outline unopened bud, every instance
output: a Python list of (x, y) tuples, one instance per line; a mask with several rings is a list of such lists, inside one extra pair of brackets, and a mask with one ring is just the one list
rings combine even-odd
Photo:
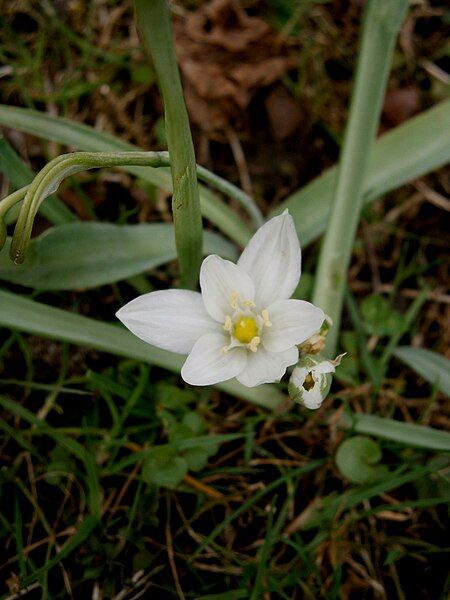
[(4, 220), (0, 216), (0, 252), (5, 244), (7, 237), (7, 233), (6, 226)]
[(318, 354), (324, 349), (328, 333), (332, 325), (332, 319), (327, 315), (325, 315), (325, 319), (318, 333), (315, 334), (309, 338), (299, 347), (300, 353), (305, 355), (312, 354)]
[(318, 354), (308, 354), (301, 357), (299, 362), (292, 372), (288, 388), (291, 399), (297, 403), (303, 404), (310, 409), (318, 409), (329, 392), (332, 380), (332, 374), (340, 363), (344, 354), (340, 355), (334, 360), (327, 359)]

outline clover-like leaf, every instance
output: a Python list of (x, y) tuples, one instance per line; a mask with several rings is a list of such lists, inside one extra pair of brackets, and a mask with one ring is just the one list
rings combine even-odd
[(372, 294), (364, 299), (361, 305), (361, 312), (364, 322), (365, 328), (369, 334), (382, 336), (387, 335), (391, 335), (402, 331), (405, 326), (405, 320), (403, 315), (392, 308), (388, 301), (383, 296), (376, 294)]
[(195, 471), (199, 471), (203, 470), (206, 466), (208, 461), (208, 452), (203, 448), (199, 447), (195, 447), (184, 452), (183, 457), (186, 461), (190, 470)]
[(162, 445), (154, 448), (147, 453), (143, 464), (142, 475), (146, 481), (160, 485), (165, 485), (174, 486), (180, 483), (187, 472), (188, 468), (187, 462), (183, 457), (179, 456), (175, 450), (168, 445)]
[(204, 421), (200, 415), (194, 411), (190, 411), (184, 415), (182, 419), (182, 423), (187, 426), (196, 434), (201, 434), (204, 430), (205, 426)]

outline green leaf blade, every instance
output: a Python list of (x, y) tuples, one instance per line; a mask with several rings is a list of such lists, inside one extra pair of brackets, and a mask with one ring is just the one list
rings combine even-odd
[[(175, 259), (176, 253), (173, 225), (169, 224), (116, 225), (107, 223), (83, 222), (58, 226), (50, 229), (30, 243), (24, 263), (19, 266), (12, 263), (8, 257), (9, 242), (0, 253), (0, 279), (41, 290), (61, 290), (90, 288), (122, 280), (145, 272)], [(234, 246), (216, 233), (205, 231), (205, 254), (217, 254), (234, 261), (238, 255)]]
[[(142, 150), (136, 146), (113, 136), (99, 131), (90, 126), (60, 117), (55, 117), (30, 109), (0, 105), (0, 124), (38, 137), (66, 145), (70, 148), (88, 151), (125, 151)], [(203, 215), (234, 241), (243, 247), (251, 237), (251, 230), (240, 217), (211, 191), (200, 185), (200, 202)], [(147, 182), (170, 193), (172, 192), (172, 183), (169, 168), (135, 167), (130, 166), (123, 169), (133, 174)]]
[(347, 427), (358, 433), (373, 436), (392, 441), (412, 447), (438, 451), (450, 451), (450, 433), (425, 426), (412, 423), (406, 423), (392, 419), (380, 417), (375, 415), (356, 414), (344, 415), (344, 422)]
[[(368, 203), (414, 179), (440, 167), (450, 161), (450, 100), (446, 100), (425, 111), (380, 137), (375, 143), (370, 156), (363, 188), (364, 203)], [(302, 247), (310, 243), (324, 232), (328, 220), (337, 173), (337, 167), (333, 167), (290, 196), (272, 212), (275, 216), (287, 208), (294, 219)]]
[[(0, 325), (35, 335), (93, 348), (119, 356), (134, 359), (179, 373), (185, 358), (181, 356), (157, 348), (143, 342), (119, 325), (109, 324), (40, 303), (10, 292), (0, 290)], [(215, 386), (225, 392), (271, 410), (277, 410), (285, 400), (285, 396), (274, 386), (268, 384), (254, 388), (248, 388), (240, 384), (235, 380), (230, 380)]]
[(396, 349), (393, 354), (417, 373), (433, 386), (435, 386), (443, 393), (450, 396), (450, 361), (444, 356), (432, 351), (426, 349), (413, 347), (401, 346)]

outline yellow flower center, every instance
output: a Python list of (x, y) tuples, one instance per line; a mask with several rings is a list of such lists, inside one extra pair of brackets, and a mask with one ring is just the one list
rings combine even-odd
[(250, 317), (242, 317), (235, 323), (234, 330), (234, 335), (238, 341), (244, 344), (250, 343), (252, 339), (258, 336), (258, 327), (254, 318)]

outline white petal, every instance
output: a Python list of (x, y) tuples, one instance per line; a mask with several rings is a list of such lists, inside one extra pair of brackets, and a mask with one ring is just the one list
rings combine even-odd
[(295, 387), (300, 388), (302, 387), (304, 383), (309, 372), (310, 371), (306, 368), (297, 366), (292, 372), (291, 381), (294, 385)]
[(287, 212), (282, 215), (272, 218), (256, 232), (244, 250), (237, 264), (248, 273), (255, 283), (256, 289), (256, 297), (255, 301), (260, 309), (264, 309), (277, 300), (290, 298), (298, 283), (301, 271), (301, 254), (299, 242), (292, 217)]
[(206, 311), (200, 293), (186, 290), (163, 290), (142, 295), (133, 300), (120, 309), (116, 315), (132, 333), (146, 342), (162, 349), (182, 354), (188, 354), (198, 339), (206, 333), (218, 330), (218, 324), (213, 321)]
[(242, 300), (254, 300), (254, 296), (255, 290), (253, 282), (245, 271), (233, 263), (223, 259), (216, 255), (209, 255), (202, 263), (200, 274), (200, 283), (203, 299), (206, 309), (213, 319), (223, 323), (226, 315), (231, 315), (233, 312), (230, 302), (233, 294), (239, 294)]
[(248, 352), (247, 363), (244, 370), (237, 378), (239, 382), (248, 387), (253, 387), (265, 383), (279, 381), (284, 374), (287, 367), (295, 364), (298, 360), (298, 349), (293, 347), (283, 352), (277, 353), (273, 353), (266, 350), (262, 347), (259, 347), (256, 353)]
[(330, 361), (323, 361), (314, 366), (312, 370), (314, 373), (321, 374), (334, 373), (335, 371), (335, 365)]
[(319, 363), (313, 368), (314, 372), (322, 374), (333, 373), (335, 372), (336, 367), (340, 365), (342, 358), (348, 353), (343, 353), (338, 355), (334, 360), (323, 361)]
[(316, 382), (314, 386), (308, 391), (305, 390), (303, 391), (302, 400), (305, 406), (310, 409), (318, 409), (321, 405), (323, 401), (323, 397), (320, 390), (320, 385)]
[(324, 319), (324, 312), (309, 302), (293, 299), (288, 300), (280, 300), (268, 307), (269, 318), (272, 324), (271, 328), (265, 328), (262, 337), (262, 343), (267, 350), (274, 352), (281, 352), (295, 345), (300, 344), (319, 331)]
[(229, 343), (229, 336), (226, 337), (220, 333), (210, 333), (201, 337), (195, 344), (181, 370), (181, 376), (186, 383), (199, 386), (212, 385), (232, 378), (239, 374), (245, 367), (247, 351), (243, 348), (233, 348), (225, 353), (221, 350)]

